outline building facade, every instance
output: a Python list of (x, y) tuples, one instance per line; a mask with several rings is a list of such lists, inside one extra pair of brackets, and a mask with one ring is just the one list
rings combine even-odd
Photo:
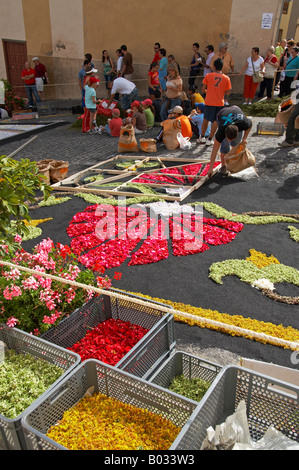
[[(2, 45), (0, 49), (0, 78), (8, 79), (21, 93), (23, 85), (20, 78), (25, 60), (38, 56), (40, 60), (47, 68), (50, 81), (46, 91), (47, 98), (68, 99), (81, 98), (78, 83), (78, 73), (82, 66), (85, 53), (91, 53), (101, 81), (101, 94), (106, 93), (103, 83), (102, 50), (107, 49), (112, 58), (116, 62), (116, 50), (124, 43), (133, 55), (134, 69), (133, 79), (143, 94), (147, 94), (147, 73), (154, 54), (153, 46), (156, 41), (170, 54), (174, 55), (182, 70), (182, 77), (187, 77), (192, 56), (192, 45), (197, 41), (200, 45), (200, 52), (205, 58), (205, 45), (212, 44), (217, 51), (219, 43), (226, 41), (235, 63), (235, 72), (239, 71), (250, 53), (252, 47), (259, 46), (262, 55), (269, 46), (276, 43), (281, 19), (283, 0), (211, 0), (207, 2), (199, 0), (155, 0), (140, 2), (140, 0), (115, 0), (108, 2), (101, 0), (0, 0), (1, 13), (0, 26)], [(240, 77), (232, 76), (233, 91), (239, 92), (241, 85)]]

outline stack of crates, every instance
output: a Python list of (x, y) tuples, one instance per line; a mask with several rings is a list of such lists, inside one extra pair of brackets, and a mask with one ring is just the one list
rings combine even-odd
[[(73, 370), (81, 363), (81, 359), (79, 355), (48, 342), (40, 338), (34, 336), (15, 328), (10, 328), (4, 324), (0, 324), (0, 343), (3, 350), (1, 356), (5, 361), (5, 348), (11, 349), (20, 354), (29, 354), (35, 358), (44, 360), (51, 364), (59, 367), (64, 371), (58, 380), (55, 381), (52, 386), (39, 397), (41, 399), (46, 396), (49, 391), (53, 389)], [(14, 419), (10, 419), (0, 414), (0, 450), (24, 450), (26, 446), (21, 420), (29, 408), (29, 407)]]
[(117, 364), (116, 367), (122, 370), (129, 372), (138, 377), (142, 377), (146, 374), (151, 375), (171, 353), (174, 349), (176, 344), (174, 330), (174, 316), (170, 313), (164, 313), (159, 307), (164, 304), (153, 301), (149, 301), (150, 307), (144, 306), (133, 301), (139, 299), (145, 301), (145, 299), (131, 294), (126, 294), (126, 299), (120, 299), (116, 297), (102, 296), (92, 299), (65, 319), (56, 327), (50, 330), (42, 337), (45, 339), (64, 348), (69, 348), (86, 336), (87, 332), (109, 318), (118, 319), (131, 322), (149, 330), (145, 335)]

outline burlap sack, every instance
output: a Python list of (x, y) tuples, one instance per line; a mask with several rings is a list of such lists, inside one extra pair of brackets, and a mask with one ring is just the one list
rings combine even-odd
[(65, 161), (58, 161), (54, 159), (46, 159), (38, 162), (37, 163), (38, 167), (42, 167), (45, 172), (45, 168), (48, 167), (50, 182), (51, 183), (56, 183), (61, 181), (66, 178), (68, 173), (69, 163)]
[(118, 145), (118, 152), (120, 153), (133, 152), (137, 152), (139, 151), (139, 147), (135, 136), (135, 133), (133, 125), (129, 124), (130, 125), (122, 126), (121, 128), (119, 140)]
[(287, 98), (281, 102), (279, 106), (277, 115), (275, 121), (275, 122), (279, 122), (282, 124), (287, 125), (290, 117), (294, 109), (294, 105), (291, 98)]
[(50, 167), (49, 163), (44, 163), (41, 161), (36, 163), (37, 166), (40, 174), (44, 175), (46, 178), (45, 182), (46, 182), (47, 185), (50, 185)]
[(140, 150), (147, 153), (153, 153), (157, 152), (157, 150), (156, 141), (153, 139), (140, 139), (139, 143), (140, 147)]
[(225, 163), (228, 170), (231, 174), (234, 174), (244, 170), (255, 165), (256, 160), (253, 154), (249, 151), (245, 145), (241, 143), (232, 149), (225, 157)]
[(178, 120), (173, 120), (169, 119), (167, 120), (162, 122), (163, 130), (163, 141), (165, 145), (168, 150), (173, 150), (179, 147), (179, 142), (177, 138), (177, 135), (181, 132), (180, 121)]

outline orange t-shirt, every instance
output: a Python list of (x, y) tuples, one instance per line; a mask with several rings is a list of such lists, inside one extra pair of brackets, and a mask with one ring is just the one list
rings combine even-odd
[(181, 125), (181, 134), (184, 136), (182, 137), (187, 137), (191, 138), (193, 134), (191, 124), (189, 118), (185, 115), (181, 115), (180, 117), (176, 118), (176, 119), (180, 121)]
[(206, 75), (202, 82), (207, 88), (205, 102), (206, 105), (211, 106), (224, 106), (224, 97), (226, 92), (232, 89), (230, 78), (226, 75), (222, 73), (217, 72), (213, 72)]

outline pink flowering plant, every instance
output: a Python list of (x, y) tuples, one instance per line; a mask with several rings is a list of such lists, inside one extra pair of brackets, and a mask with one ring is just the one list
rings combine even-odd
[[(1, 274), (0, 281), (0, 323), (5, 323), (10, 327), (16, 327), (27, 332), (38, 336), (44, 333), (50, 328), (57, 325), (61, 320), (94, 296), (99, 295), (93, 291), (24, 271), (14, 267), (0, 265)], [(59, 243), (55, 244), (50, 238), (44, 240), (35, 247), (31, 254), (21, 248), (15, 252), (14, 256), (11, 260), (7, 249), (7, 256), (2, 256), (2, 260), (18, 266), (24, 266), (30, 269), (87, 285), (108, 289), (112, 283), (111, 278), (102, 275), (104, 270), (98, 265), (101, 276), (94, 270), (81, 269), (69, 247)], [(17, 242), (21, 243), (21, 237), (16, 237)]]

